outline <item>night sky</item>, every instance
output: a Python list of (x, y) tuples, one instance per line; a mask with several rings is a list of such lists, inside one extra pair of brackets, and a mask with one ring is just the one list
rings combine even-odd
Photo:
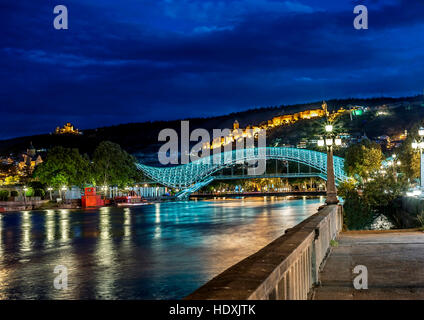
[[(217, 115), (256, 107), (306, 102), (332, 98), (413, 95), (421, 93), (424, 87), (424, 0), (353, 1), (349, 0), (245, 0), (196, 1), (192, 0), (69, 0), (61, 1), (39, 0), (2, 0), (0, 6), (0, 139), (49, 132), (69, 121), (81, 129), (131, 122)], [(368, 5), (369, 30), (355, 30), (353, 7), (358, 4)], [(69, 12), (69, 30), (55, 30), (53, 8), (60, 4), (66, 5)]]

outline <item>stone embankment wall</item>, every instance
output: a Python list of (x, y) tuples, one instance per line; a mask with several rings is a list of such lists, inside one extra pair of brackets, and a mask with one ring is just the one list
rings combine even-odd
[(226, 270), (188, 296), (186, 300), (203, 300), (207, 299), (220, 300), (241, 300), (254, 299), (269, 300), (273, 299), (294, 300), (308, 299), (314, 284), (318, 283), (318, 275), (319, 269), (330, 249), (330, 241), (336, 238), (343, 226), (343, 220), (342, 207), (338, 205), (332, 205), (324, 207), (315, 214), (288, 231), (283, 235), (256, 253), (250, 256)]

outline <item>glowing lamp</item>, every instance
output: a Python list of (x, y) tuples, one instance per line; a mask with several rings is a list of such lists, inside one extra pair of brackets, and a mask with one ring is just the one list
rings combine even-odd
[(330, 124), (329, 124), (325, 126), (325, 131), (328, 132), (332, 132), (333, 128), (334, 127)]
[(421, 195), (421, 190), (415, 190), (412, 192), (414, 196), (418, 196)]

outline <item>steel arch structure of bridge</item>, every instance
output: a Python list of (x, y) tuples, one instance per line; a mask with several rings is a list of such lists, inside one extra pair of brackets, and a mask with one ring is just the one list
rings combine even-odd
[[(261, 159), (270, 160), (278, 160), (295, 162), (307, 165), (320, 171), (321, 178), (326, 179), (327, 167), (327, 157), (326, 153), (303, 149), (283, 147), (268, 147), (264, 148), (251, 148), (226, 152), (221, 153), (202, 158), (187, 164), (171, 167), (161, 167), (163, 168), (149, 166), (138, 163), (136, 165), (147, 176), (157, 183), (170, 187), (182, 189), (176, 197), (185, 197), (201, 188), (214, 180), (213, 174), (223, 169), (237, 164)], [(348, 178), (344, 171), (344, 159), (339, 157), (334, 156), (334, 169), (336, 184)], [(252, 178), (259, 177), (252, 174)]]

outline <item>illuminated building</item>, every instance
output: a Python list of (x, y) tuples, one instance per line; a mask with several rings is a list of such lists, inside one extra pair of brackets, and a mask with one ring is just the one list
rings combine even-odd
[(76, 135), (83, 134), (79, 130), (74, 128), (74, 126), (70, 123), (66, 123), (62, 128), (58, 127), (56, 128), (55, 133), (56, 134), (72, 134)]
[(338, 116), (342, 115), (349, 111), (342, 107), (335, 112), (330, 114), (328, 111), (327, 105), (324, 100), (321, 107), (322, 108), (305, 110), (292, 114), (287, 114), (274, 117), (258, 126), (247, 125), (245, 129), (240, 129), (240, 123), (235, 119), (232, 132), (227, 136), (215, 140), (210, 143), (208, 142), (204, 144), (202, 148), (204, 149), (211, 148), (209, 149), (221, 148), (221, 147), (237, 141), (242, 138), (247, 138), (256, 137), (260, 130), (265, 130), (280, 126), (293, 124), (300, 120), (306, 120), (328, 116), (333, 120)]
[(30, 173), (32, 173), (35, 167), (43, 162), (43, 161), (40, 154), (37, 154), (37, 152), (32, 143), (32, 141), (26, 151), (26, 153), (21, 154), (21, 161), (19, 161), (18, 166), (19, 171), (26, 171)]

